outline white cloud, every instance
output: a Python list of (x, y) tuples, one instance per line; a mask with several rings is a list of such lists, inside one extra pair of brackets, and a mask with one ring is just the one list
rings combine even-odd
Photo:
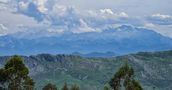
[(63, 33), (64, 33), (64, 30), (62, 29), (48, 29), (47, 31), (50, 33), (58, 34)]
[(106, 15), (111, 15), (113, 17), (123, 17), (128, 18), (130, 16), (124, 12), (114, 13), (116, 12), (114, 12), (110, 9), (100, 9), (100, 14), (98, 13), (99, 16), (101, 14), (105, 16)]
[(33, 1), (37, 6), (38, 10), (43, 13), (44, 13), (48, 10), (45, 6), (45, 4), (46, 4), (48, 0), (33, 0)]
[(60, 16), (62, 16), (66, 14), (68, 8), (66, 6), (55, 4), (53, 7), (52, 11), (55, 15)]
[(151, 23), (159, 25), (172, 25), (172, 16), (170, 15), (157, 14), (153, 14), (152, 16), (147, 17), (147, 20)]
[(0, 11), (0, 19), (1, 25), (0, 25), (3, 30), (4, 28), (5, 32), (3, 33), (8, 34), (10, 34), (15, 33), (19, 31), (21, 31), (25, 28), (27, 27), (31, 28), (36, 27), (40, 27), (41, 25), (37, 23), (38, 22), (33, 19), (33, 18), (25, 16), (26, 15), (17, 14), (6, 11)]
[(162, 19), (172, 19), (172, 16), (168, 15), (159, 14), (158, 12), (158, 14), (154, 14), (151, 16), (157, 18)]
[[(137, 18), (135, 14), (133, 15), (126, 10), (113, 8), (114, 7), (103, 7), (100, 5), (102, 7), (98, 8), (89, 8), (87, 4), (88, 8), (82, 9), (77, 7), (77, 5), (73, 4), (68, 4), (66, 3), (75, 2), (88, 2), (86, 1), (81, 1), (75, 0), (77, 1), (72, 1), (66, 2), (69, 0), (22, 0), (16, 1), (14, 0), (10, 2), (14, 2), (18, 5), (13, 5), (9, 7), (14, 8), (12, 7), (17, 8), (16, 7), (22, 11), (16, 14), (15, 14), (11, 12), (0, 12), (0, 22), (5, 24), (4, 25), (8, 28), (9, 28), (6, 33), (14, 33), (18, 31), (22, 31), (24, 29), (31, 29), (44, 28), (45, 32), (51, 33), (64, 33), (68, 31), (70, 31), (74, 33), (78, 33), (97, 32), (101, 32), (102, 29), (107, 26), (112, 26), (116, 24), (122, 25), (123, 24), (130, 24), (138, 26), (141, 25), (145, 27), (153, 28), (158, 29), (154, 27), (156, 27), (160, 25), (166, 25), (163, 27), (159, 27), (164, 30), (165, 29), (170, 29), (164, 27), (168, 24), (168, 28), (172, 23), (172, 17), (169, 13), (169, 15), (158, 14), (154, 14), (146, 18), (142, 17)], [(6, 2), (9, 0), (0, 0), (0, 2), (2, 1)], [(102, 0), (99, 2), (101, 2), (108, 3)], [(120, 0), (115, 1), (117, 2), (121, 2)], [(131, 11), (134, 12), (138, 12), (133, 10)], [(94, 1), (88, 1), (91, 2), (96, 2)], [(140, 2), (140, 1), (135, 0), (135, 1)], [(110, 1), (115, 2), (113, 0)], [(125, 0), (122, 2), (126, 2)], [(172, 32), (168, 31), (170, 33), (172, 33)]]
[(0, 0), (0, 3), (7, 3), (11, 0)]
[(81, 18), (80, 21), (81, 26), (75, 30), (71, 31), (74, 33), (83, 33), (96, 32), (101, 32), (101, 30), (92, 28), (88, 26), (86, 22), (84, 22)]
[(159, 25), (149, 24), (145, 24), (145, 28), (151, 29), (152, 30), (164, 36), (172, 38), (172, 30), (171, 32), (172, 25)]
[(25, 11), (23, 10), (27, 10), (29, 3), (28, 2), (20, 1), (18, 4), (20, 10)]
[(0, 30), (8, 30), (8, 29), (5, 25), (1, 24), (0, 25)]
[(156, 27), (153, 23), (146, 23), (144, 26), (149, 28)]
[(0, 11), (6, 10), (7, 8), (7, 6), (5, 4), (1, 3), (0, 4)]
[(172, 4), (172, 0), (164, 0), (166, 1), (162, 0), (107, 0), (109, 1), (105, 0), (58, 0), (59, 2), (60, 3), (64, 5), (64, 4), (68, 6), (69, 5), (73, 5), (77, 8), (81, 9), (82, 10), (98, 10), (104, 8), (115, 10), (115, 12), (119, 12), (123, 11), (127, 13), (132, 16), (143, 16), (147, 15), (146, 16), (156, 12), (170, 14), (172, 14), (171, 9), (172, 11), (171, 2)]
[(155, 24), (147, 22), (145, 22), (144, 27), (145, 28), (152, 30), (164, 36), (172, 38), (172, 30), (171, 32), (172, 25), (163, 25)]
[(124, 12), (120, 12), (122, 13), (117, 14), (118, 16), (123, 17), (129, 17), (129, 15)]
[(5, 35), (6, 35), (6, 33), (8, 29), (4, 24), (0, 24), (0, 36)]
[(112, 14), (113, 15), (114, 14), (112, 10), (110, 9), (100, 9), (100, 12), (104, 14)]

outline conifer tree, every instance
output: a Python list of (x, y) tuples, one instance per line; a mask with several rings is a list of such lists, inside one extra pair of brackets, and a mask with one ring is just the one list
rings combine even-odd
[(109, 89), (106, 85), (103, 90), (109, 90)]
[(66, 82), (65, 83), (62, 89), (63, 90), (69, 90)]
[(48, 83), (48, 84), (44, 86), (42, 90), (58, 90), (58, 88), (56, 87), (57, 86), (50, 83)]
[(110, 81), (109, 84), (113, 90), (121, 90), (121, 88), (125, 88), (125, 90), (143, 90), (141, 86), (138, 81), (134, 80), (134, 69), (127, 64), (126, 64), (121, 67)]
[(8, 90), (34, 90), (34, 84), (35, 84), (32, 78), (28, 76), (29, 72), (28, 68), (25, 65), (22, 58), (18, 56), (13, 56), (12, 58), (7, 61), (7, 63), (6, 63), (4, 68), (0, 70), (0, 87)]
[(72, 90), (80, 90), (79, 87), (80, 86), (77, 86), (76, 84), (72, 86), (71, 89)]

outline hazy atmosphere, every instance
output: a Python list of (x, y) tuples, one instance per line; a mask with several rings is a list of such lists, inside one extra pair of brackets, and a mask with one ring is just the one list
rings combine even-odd
[(172, 90), (172, 10), (172, 0), (0, 0), (0, 90)]

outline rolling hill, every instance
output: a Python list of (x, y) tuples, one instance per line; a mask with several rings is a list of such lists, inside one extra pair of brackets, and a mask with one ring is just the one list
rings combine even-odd
[[(163, 52), (141, 52), (136, 54), (132, 54), (121, 56), (109, 58), (84, 58), (79, 56), (69, 55), (62, 55), (64, 54), (59, 55), (43, 54), (27, 56), (23, 56), (24, 60), (25, 58), (25, 63), (26, 63), (30, 70), (30, 74), (34, 79), (36, 82), (36, 87), (40, 90), (46, 83), (50, 82), (54, 83), (58, 86), (61, 87), (65, 81), (70, 85), (75, 83), (79, 85), (80, 85), (81, 89), (84, 90), (101, 90), (102, 87), (106, 85), (108, 81), (114, 74), (119, 68), (121, 65), (127, 62), (134, 67), (137, 79), (140, 81), (145, 90), (153, 90), (154, 87), (155, 89), (156, 90), (171, 90), (172, 88), (172, 76), (171, 78), (172, 70), (172, 51), (165, 51)], [(2, 67), (6, 61), (11, 56), (1, 56), (0, 59), (0, 67)]]

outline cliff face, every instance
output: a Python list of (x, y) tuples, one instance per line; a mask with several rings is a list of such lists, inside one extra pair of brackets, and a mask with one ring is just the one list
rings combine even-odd
[[(139, 80), (146, 90), (152, 90), (154, 86), (155, 88), (156, 86), (156, 90), (171, 90), (172, 88), (172, 76), (171, 78), (172, 72), (172, 51), (164, 51), (166, 52), (146, 53), (141, 53), (133, 54), (122, 56), (111, 58), (83, 58), (79, 56), (67, 55), (59, 55), (41, 54), (33, 56), (22, 56), (25, 60), (26, 65), (29, 67), (30, 71), (30, 75), (35, 79), (38, 90), (42, 88), (45, 83), (51, 82), (57, 84), (58, 87), (62, 86), (65, 81), (69, 83), (70, 84), (75, 84), (73, 83), (79, 84), (82, 89), (83, 90), (98, 90), (108, 83), (109, 80), (119, 68), (120, 66), (126, 62), (127, 62), (134, 67), (137, 79)], [(1, 68), (10, 57), (8, 56), (1, 56), (0, 59), (0, 66)]]

